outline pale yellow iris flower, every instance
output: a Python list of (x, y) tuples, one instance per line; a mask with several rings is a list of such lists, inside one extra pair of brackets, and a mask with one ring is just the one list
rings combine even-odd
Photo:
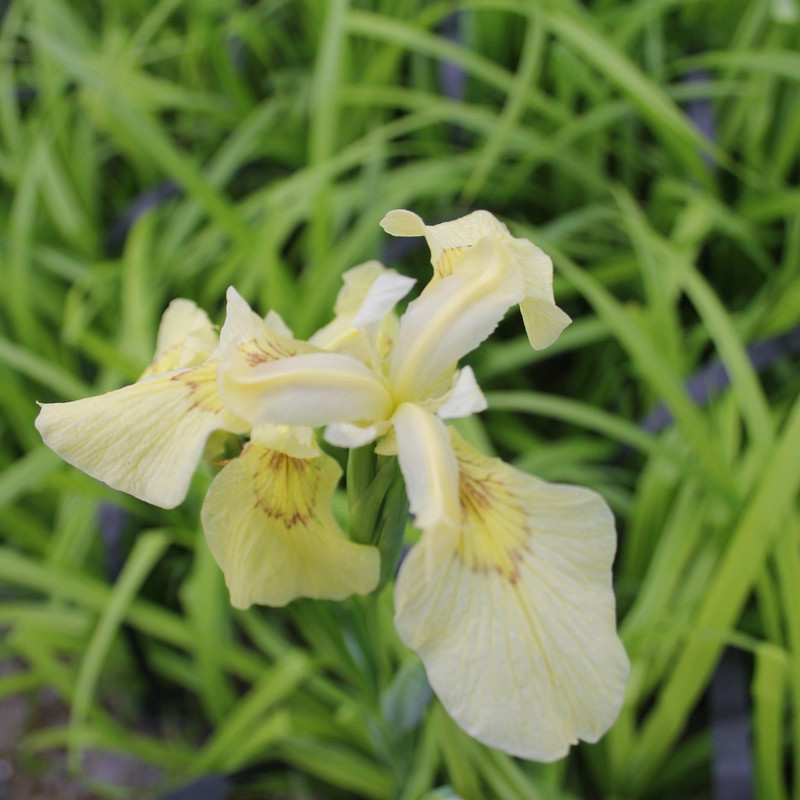
[(185, 300), (165, 313), (154, 362), (141, 382), (98, 398), (43, 407), (37, 424), (46, 442), (69, 461), (110, 485), (167, 508), (180, 502), (211, 430), (251, 435), (240, 456), (227, 464), (212, 482), (201, 515), (211, 550), (224, 572), (234, 605), (282, 604), (298, 596), (337, 598), (370, 591), (378, 582), (378, 551), (349, 541), (330, 515), (330, 500), (341, 470), (317, 448), (312, 429), (323, 428), (328, 443), (353, 449), (375, 442), (376, 453), (397, 456), (420, 539), (402, 564), (395, 585), (396, 627), (403, 641), (420, 654), (432, 686), (453, 719), (478, 740), (524, 758), (548, 761), (562, 757), (577, 740), (596, 741), (617, 718), (630, 666), (616, 631), (611, 569), (616, 541), (612, 514), (600, 496), (586, 489), (545, 483), (475, 451), (445, 421), (485, 410), (486, 403), (471, 370), (457, 362), (487, 339), (509, 309), (519, 304), (531, 344), (539, 349), (553, 342), (570, 320), (554, 303), (551, 260), (531, 243), (514, 238), (489, 212), (476, 212), (454, 222), (428, 226), (411, 211), (393, 211), (381, 223), (389, 233), (427, 238), (435, 276), (398, 320), (392, 311), (414, 282), (372, 261), (347, 273), (334, 320), (305, 342), (296, 340), (276, 315), (261, 320), (234, 290), (229, 290), (227, 315), (218, 343), (205, 315)]
[[(599, 495), (583, 488), (547, 484), (476, 452), (443, 421), (481, 411), (486, 405), (470, 369), (456, 370), (456, 362), (486, 339), (511, 306), (528, 302), (528, 333), (540, 346), (553, 340), (569, 320), (553, 303), (551, 268), (519, 254), (532, 254), (483, 211), (478, 235), (461, 221), (434, 227), (438, 242), (460, 243), (433, 250), (436, 277), (402, 315), (391, 351), (368, 364), (342, 354), (312, 354), (256, 361), (239, 346), (222, 350), (220, 392), (226, 406), (254, 424), (268, 421), (292, 425), (325, 426), (325, 437), (334, 444), (356, 448), (378, 438), (377, 452), (398, 455), (416, 524), (424, 533), (401, 567), (395, 588), (396, 624), (402, 640), (421, 655), (432, 686), (453, 718), (477, 739), (521, 757), (546, 761), (562, 757), (577, 740), (597, 741), (619, 713), (630, 668), (617, 633), (610, 571), (616, 542), (612, 513)], [(369, 329), (361, 328), (369, 350), (375, 352)]]
[[(299, 596), (340, 600), (354, 593), (370, 593), (377, 585), (380, 565), (377, 548), (352, 543), (335, 522), (329, 508), (341, 471), (336, 461), (320, 452), (311, 429), (264, 424), (252, 426), (223, 407), (217, 390), (220, 340), (205, 312), (186, 299), (173, 300), (161, 320), (154, 358), (137, 383), (98, 397), (43, 406), (35, 423), (46, 444), (74, 466), (115, 488), (158, 506), (170, 509), (183, 501), (210, 434), (216, 431), (250, 435), (240, 455), (222, 469), (210, 486), (202, 511), (203, 528), (213, 555), (224, 572), (233, 605), (244, 609), (254, 603), (282, 606)], [(283, 358), (315, 347), (295, 341), (281, 319), (273, 312), (263, 320), (255, 314), (232, 288), (228, 297), (228, 319), (221, 335), (226, 345), (242, 340), (242, 346), (272, 348)], [(342, 340), (350, 341), (346, 325), (372, 287), (394, 273), (373, 262), (348, 272), (340, 303), (345, 308), (337, 321)], [(380, 335), (384, 339), (393, 328), (390, 316)]]

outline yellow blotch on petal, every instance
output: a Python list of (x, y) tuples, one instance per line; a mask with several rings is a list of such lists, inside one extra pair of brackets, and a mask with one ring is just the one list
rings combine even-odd
[(614, 520), (601, 496), (580, 487), (549, 484), (478, 453), (451, 430), (452, 441), (459, 467), (462, 526), (455, 537), (450, 530), (429, 529), (403, 562), (395, 585), (396, 626), (401, 639), (421, 656), (432, 687), (455, 722), (478, 740), (522, 758), (550, 761), (563, 757), (577, 740), (596, 742), (616, 719), (623, 701), (629, 670), (628, 659), (617, 634), (610, 570), (615, 548)]
[(197, 366), (209, 358), (218, 344), (217, 332), (205, 312), (190, 300), (179, 298), (172, 301), (164, 312), (158, 331), (156, 350), (153, 360), (141, 376), (140, 380), (162, 374), (172, 370)]
[(296, 458), (251, 442), (243, 449), (242, 453), (222, 470), (212, 483), (202, 510), (202, 523), (210, 549), (223, 572), (235, 607), (246, 608), (253, 604), (282, 606), (299, 597), (340, 600), (354, 593), (363, 594), (372, 591), (378, 583), (380, 558), (376, 548), (351, 542), (335, 522), (330, 509), (330, 502), (341, 471), (334, 459), (324, 455), (311, 459)]

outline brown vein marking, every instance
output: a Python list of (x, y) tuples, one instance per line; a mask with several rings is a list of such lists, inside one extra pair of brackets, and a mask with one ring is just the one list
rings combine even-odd
[(319, 482), (319, 472), (314, 461), (310, 459), (297, 459), (276, 451), (263, 448), (259, 456), (258, 479), (255, 483), (256, 506), (269, 517), (279, 520), (289, 529), (297, 525), (306, 525), (315, 515)]
[(515, 493), (502, 479), (502, 475), (492, 462), (488, 469), (483, 465), (462, 461), (460, 472), (460, 497), (462, 513), (462, 524), (456, 556), (475, 573), (487, 575), (493, 572), (503, 576), (513, 584), (520, 578), (520, 566), (526, 554), (530, 554), (528, 543), (529, 529), (525, 510), (520, 498)]
[(261, 363), (270, 362), (278, 360), (296, 355), (296, 348), (290, 347), (288, 342), (285, 343), (280, 341), (276, 338), (268, 340), (254, 338), (239, 345), (240, 349), (250, 366), (255, 366)]
[(217, 392), (216, 379), (216, 363), (213, 362), (173, 375), (171, 380), (181, 383), (188, 391), (192, 402), (186, 413), (198, 409), (203, 412), (218, 415), (224, 410)]
[(446, 277), (453, 273), (455, 263), (459, 255), (465, 250), (469, 249), (473, 245), (464, 245), (466, 246), (452, 247), (443, 251), (435, 268), (436, 275), (440, 278)]

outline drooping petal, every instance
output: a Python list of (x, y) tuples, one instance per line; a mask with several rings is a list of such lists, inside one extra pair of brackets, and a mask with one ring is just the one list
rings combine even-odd
[(479, 387), (473, 371), (470, 367), (466, 366), (458, 371), (453, 386), (443, 399), (436, 412), (441, 419), (453, 419), (468, 416), (485, 410), (488, 406), (486, 399)]
[(391, 355), (389, 377), (398, 400), (420, 401), (430, 390), (455, 363), (489, 336), (509, 308), (521, 300), (524, 289), (521, 278), (510, 266), (508, 255), (492, 238), (485, 238), (461, 254), (458, 271), (428, 286), (417, 299), (410, 303), (402, 318)]
[(403, 563), (395, 589), (397, 630), (405, 643), (420, 654), (433, 689), (456, 722), (478, 740), (522, 758), (549, 761), (562, 757), (579, 738), (594, 743), (611, 726), (621, 707), (629, 670), (628, 659), (615, 630), (615, 605), (611, 582), (611, 565), (615, 549), (614, 518), (604, 501), (596, 493), (577, 487), (549, 484), (521, 473), (498, 460), (483, 457), (452, 432), (459, 464), (462, 517), (461, 531), (450, 549), (436, 544), (437, 529), (428, 530)]
[(424, 530), (437, 525), (447, 528), (456, 528), (460, 518), (458, 491), (458, 468), (446, 427), (435, 415), (415, 404), (405, 403), (399, 406), (392, 418), (399, 464), (405, 481), (411, 512), (415, 517), (415, 524)]
[(140, 380), (180, 368), (185, 368), (199, 365), (209, 358), (218, 345), (218, 335), (206, 313), (190, 300), (179, 298), (172, 301), (163, 314), (158, 331), (156, 349), (152, 362), (143, 373)]
[(246, 608), (255, 603), (281, 607), (299, 596), (340, 600), (354, 593), (364, 594), (375, 589), (379, 578), (380, 557), (376, 548), (351, 542), (337, 525), (330, 510), (330, 502), (341, 471), (333, 459), (325, 455), (310, 459), (298, 459), (252, 442), (214, 478), (202, 509), (202, 524), (211, 551), (223, 571), (234, 607)]
[(99, 396), (65, 403), (43, 405), (35, 423), (45, 443), (66, 461), (110, 486), (158, 506), (171, 509), (184, 499), (193, 473), (201, 457), (206, 440), (212, 431), (225, 430), (236, 433), (246, 432), (248, 426), (222, 407), (216, 388), (216, 364), (213, 360), (194, 368), (166, 373)]
[(394, 236), (424, 236), (431, 251), (431, 262), (434, 269), (434, 279), (438, 279), (458, 271), (461, 253), (486, 237), (495, 239), (506, 249), (513, 265), (519, 272), (525, 284), (525, 298), (519, 305), (531, 345), (536, 349), (542, 349), (550, 345), (570, 322), (569, 316), (555, 305), (553, 290), (553, 268), (551, 259), (540, 249), (527, 240), (512, 237), (506, 226), (487, 211), (476, 211), (458, 219), (432, 226), (428, 225), (417, 215), (405, 210), (395, 210), (388, 213), (381, 222), (382, 228)]

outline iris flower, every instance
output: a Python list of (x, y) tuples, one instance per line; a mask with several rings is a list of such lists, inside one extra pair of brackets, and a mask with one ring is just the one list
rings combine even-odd
[[(254, 603), (282, 606), (299, 596), (340, 600), (354, 593), (367, 593), (377, 587), (380, 557), (376, 548), (351, 542), (334, 520), (329, 505), (342, 471), (335, 460), (320, 451), (312, 430), (265, 424), (253, 426), (224, 408), (217, 390), (220, 340), (205, 312), (186, 299), (172, 301), (161, 320), (154, 359), (137, 383), (103, 395), (65, 403), (44, 404), (35, 423), (46, 444), (68, 462), (110, 486), (157, 506), (170, 509), (182, 502), (211, 434), (217, 430), (250, 437), (238, 457), (227, 463), (209, 487), (201, 514), (208, 545), (225, 575), (233, 605), (244, 609)], [(279, 316), (271, 312), (263, 321), (232, 288), (228, 293), (228, 317), (220, 338), (228, 346), (243, 340), (242, 348), (265, 348), (284, 358), (314, 346), (295, 341)], [(347, 321), (372, 286), (395, 274), (373, 263), (353, 270), (339, 298), (345, 307), (338, 326), (347, 340)]]
[[(255, 358), (240, 345), (222, 350), (219, 391), (226, 406), (253, 424), (266, 422), (324, 427), (328, 442), (353, 448), (378, 439), (377, 453), (397, 454), (415, 523), (424, 535), (402, 564), (395, 586), (396, 626), (403, 641), (420, 654), (433, 688), (452, 717), (475, 738), (520, 757), (548, 761), (561, 757), (576, 740), (597, 741), (618, 715), (629, 671), (627, 656), (616, 634), (611, 568), (615, 547), (614, 521), (602, 497), (584, 488), (547, 484), (473, 450), (444, 420), (481, 411), (487, 405), (469, 368), (457, 369), (457, 361), (480, 344), (493, 330), (511, 306), (520, 304), (531, 339), (541, 346), (553, 340), (569, 320), (552, 300), (552, 266), (540, 252), (513, 239), (498, 221), (484, 213), (425, 231), (433, 242), (434, 278), (401, 317), (393, 345), (383, 358), (373, 357), (369, 364), (344, 354), (308, 353), (286, 358)], [(370, 353), (377, 352), (373, 329), (356, 321)], [(388, 305), (368, 305), (361, 312), (375, 323)], [(393, 212), (385, 226), (398, 231), (398, 218), (410, 222), (409, 212)]]
[(107, 483), (165, 508), (181, 502), (210, 432), (220, 430), (251, 437), (240, 453), (213, 480), (201, 512), (208, 543), (225, 575), (234, 605), (281, 605), (298, 596), (338, 598), (371, 591), (378, 584), (378, 550), (349, 541), (330, 515), (330, 500), (340, 468), (317, 448), (313, 429), (322, 428), (329, 444), (358, 449), (374, 442), (377, 454), (397, 457), (420, 538), (400, 566), (395, 585), (396, 627), (403, 642), (420, 654), (433, 688), (454, 720), (478, 740), (520, 757), (545, 761), (561, 758), (577, 740), (596, 741), (618, 716), (630, 667), (617, 633), (610, 571), (615, 549), (614, 517), (600, 495), (584, 488), (546, 483), (476, 451), (446, 422), (487, 408), (471, 369), (457, 363), (486, 339), (511, 307), (519, 305), (531, 344), (539, 349), (553, 342), (570, 319), (553, 301), (551, 260), (530, 242), (515, 238), (487, 211), (431, 227), (410, 211), (392, 211), (383, 219), (384, 229), (398, 236), (425, 236), (431, 248), (432, 279), (398, 320), (392, 311), (414, 282), (372, 261), (347, 273), (336, 307), (336, 318), (306, 342), (296, 339), (276, 315), (261, 319), (232, 288), (218, 343), (206, 316), (187, 301), (176, 301), (164, 315), (155, 360), (140, 382), (102, 397), (43, 407), (37, 425), (47, 443), (70, 462)]

